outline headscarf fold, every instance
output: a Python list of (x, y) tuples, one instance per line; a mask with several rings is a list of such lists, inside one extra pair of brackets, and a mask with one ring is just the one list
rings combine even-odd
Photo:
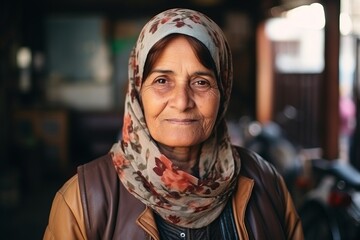
[[(233, 191), (240, 168), (240, 161), (238, 156), (232, 148), (227, 131), (224, 118), (228, 103), (232, 84), (232, 65), (230, 49), (222, 31), (217, 24), (204, 14), (193, 10), (176, 8), (167, 10), (155, 16), (143, 27), (129, 60), (129, 82), (125, 102), (123, 128), (121, 141), (113, 145), (111, 152), (114, 165), (121, 181), (128, 191), (145, 204), (154, 210), (165, 220), (182, 227), (193, 228), (198, 228), (206, 226), (218, 217), (221, 213)], [(141, 89), (143, 70), (147, 55), (156, 42), (172, 33), (183, 34), (194, 37), (207, 47), (215, 63), (222, 102), (216, 124), (212, 134), (202, 145), (198, 163), (199, 177), (194, 176), (179, 169), (164, 155), (160, 151), (156, 143), (152, 138), (146, 125), (143, 111), (140, 104), (139, 94)]]

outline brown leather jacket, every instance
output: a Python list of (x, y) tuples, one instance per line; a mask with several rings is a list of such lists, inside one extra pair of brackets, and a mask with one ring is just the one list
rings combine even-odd
[[(115, 239), (134, 239), (159, 239), (159, 236), (152, 210), (146, 207), (139, 201), (127, 192), (119, 180), (112, 164), (111, 157), (107, 155), (78, 168), (78, 174), (71, 178), (57, 193), (54, 199), (47, 227), (43, 239)], [(300, 240), (304, 239), (300, 220), (296, 212), (290, 195), (282, 178), (273, 167), (257, 155), (242, 148), (238, 148), (241, 160), (241, 171), (238, 181), (238, 187), (232, 198), (232, 209), (239, 239), (289, 239)]]

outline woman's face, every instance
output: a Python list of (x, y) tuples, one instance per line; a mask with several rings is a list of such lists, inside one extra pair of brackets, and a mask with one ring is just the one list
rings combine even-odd
[(166, 46), (155, 63), (148, 76), (144, 81), (141, 90), (141, 96), (146, 122), (151, 135), (158, 143), (171, 147), (189, 147), (194, 146), (203, 142), (210, 136), (216, 120), (218, 112), (220, 100), (220, 94), (215, 76), (213, 70), (208, 69), (200, 63), (187, 40), (183, 37), (179, 36), (171, 40)]

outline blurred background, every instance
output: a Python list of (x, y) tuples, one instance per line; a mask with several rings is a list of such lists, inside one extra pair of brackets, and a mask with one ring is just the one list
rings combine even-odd
[(130, 1), (106, 0), (7, 0), (0, 2), (0, 231), (5, 239), (41, 239), (46, 226), (52, 199), (65, 180), (76, 173), (76, 167), (107, 153), (112, 145), (120, 136), (125, 87), (127, 79), (127, 63), (130, 51), (143, 24), (160, 11), (175, 7), (187, 7), (204, 12), (219, 24), (227, 36), (232, 49), (234, 66), (234, 85), (228, 117), (230, 134), (235, 144), (247, 146), (264, 127), (271, 123), (288, 145), (280, 145), (279, 150), (292, 149), (300, 166), (302, 179), (297, 182), (303, 189), (292, 192), (295, 202), (300, 204), (304, 193), (309, 187), (306, 168), (308, 160), (322, 158), (332, 161), (344, 161), (360, 169), (360, 83), (359, 71), (360, 65), (360, 0), (254, 0), (250, 1), (232, 0), (134, 0)]

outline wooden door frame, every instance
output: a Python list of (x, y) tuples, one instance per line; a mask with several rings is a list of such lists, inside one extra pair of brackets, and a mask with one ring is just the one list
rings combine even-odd
[(324, 9), (326, 21), (325, 30), (325, 40), (324, 59), (325, 63), (324, 74), (324, 103), (323, 101), (324, 112), (322, 122), (324, 122), (321, 136), (322, 142), (323, 157), (330, 160), (337, 159), (339, 156), (339, 131), (340, 127), (339, 104), (339, 59), (340, 37), (340, 29), (339, 25), (340, 11), (340, 0), (327, 0), (322, 2)]

